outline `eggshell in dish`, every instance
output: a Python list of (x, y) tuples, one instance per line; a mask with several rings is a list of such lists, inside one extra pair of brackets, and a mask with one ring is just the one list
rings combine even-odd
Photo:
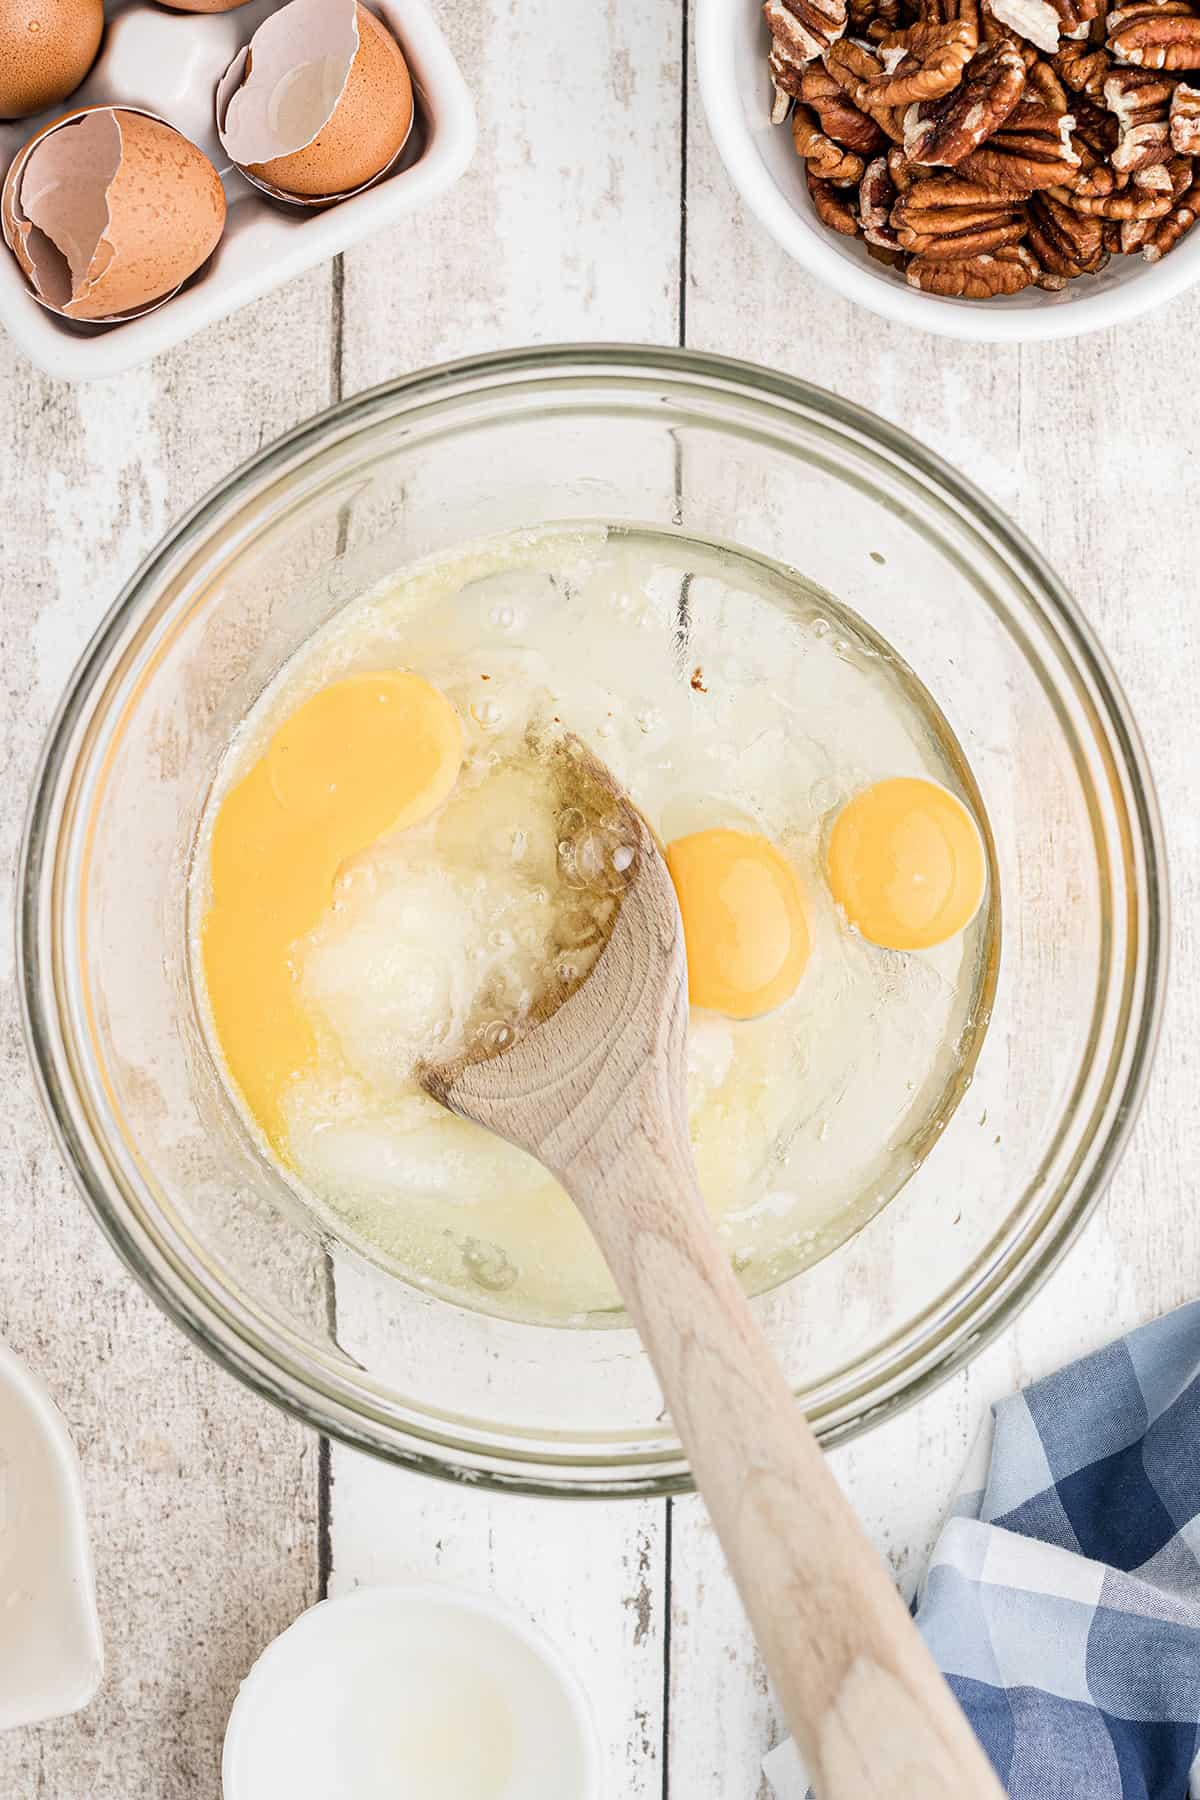
[(54, 122), (28, 144), (9, 169), (0, 203), (4, 235), (40, 303), (67, 318), (92, 322), (115, 321), (136, 315), (166, 301), (207, 259), (221, 237), (225, 216), (225, 196), (217, 172), (200, 151), (165, 121), (132, 109), (95, 106)]
[(377, 17), (354, 0), (295, 0), (270, 17), (227, 71), (216, 93), (218, 126), (224, 150), (247, 178), (274, 196), (310, 206), (345, 197), (375, 182), (400, 155), (411, 129), (414, 111), (412, 84), (402, 49)]

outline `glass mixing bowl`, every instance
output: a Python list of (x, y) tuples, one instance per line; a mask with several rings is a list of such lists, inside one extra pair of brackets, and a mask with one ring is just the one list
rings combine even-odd
[(906, 436), (834, 396), (763, 370), (689, 352), (615, 347), (535, 350), (475, 360), (393, 383), (322, 414), (237, 471), (171, 533), (124, 591), (78, 669), (51, 733), (33, 798), (24, 853), (20, 926), (28, 1040), (63, 1151), (105, 1232), (158, 1302), (236, 1375), (324, 1431), (423, 1471), (528, 1491), (657, 1494), (687, 1486), (687, 1469), (647, 1362), (630, 1330), (528, 1326), (450, 1304), (374, 1267), (315, 1223), (253, 1146), (221, 1088), (200, 1031), (187, 953), (185, 886), (196, 826), (227, 738), (285, 658), (342, 604), (401, 565), (489, 534), (579, 519), (647, 524), (737, 544), (803, 572), (878, 628), (930, 688), (968, 757), (994, 832), (1002, 917), (994, 1012), (970, 1088), (917, 1173), (889, 1205), (831, 1255), (754, 1303), (813, 1425), (828, 1443), (889, 1415), (959, 1366), (1032, 1295), (1092, 1210), (1128, 1130), (1146, 1079), (1162, 1001), (1165, 886), (1160, 835), (1147, 765), (1124, 701), (1086, 625), (1043, 559), (976, 490)]

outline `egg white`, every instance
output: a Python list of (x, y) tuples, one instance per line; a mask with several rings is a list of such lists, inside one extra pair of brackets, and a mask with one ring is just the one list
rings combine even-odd
[(398, 576), (345, 610), (286, 667), (234, 745), (208, 816), (276, 724), (312, 690), (354, 669), (411, 667), (449, 696), (463, 719), (468, 751), (458, 788), (434, 819), (375, 846), (347, 872), (328, 917), (298, 953), (303, 995), (319, 1028), (320, 1060), (285, 1099), (292, 1180), (337, 1229), (414, 1280), (523, 1317), (576, 1321), (617, 1307), (615, 1290), (588, 1233), (559, 1187), (530, 1158), (441, 1110), (420, 1091), (413, 1070), (421, 1056), (450, 1053), (479, 1022), (481, 995), (520, 1010), (551, 966), (563, 909), (551, 791), (530, 741), (558, 728), (576, 732), (610, 767), (664, 841), (715, 824), (764, 832), (799, 869), (808, 901), (814, 949), (795, 994), (770, 1016), (741, 1023), (693, 1010), (689, 1040), (689, 1112), (700, 1181), (733, 1259), (760, 1286), (818, 1256), (850, 1208), (866, 1216), (911, 1173), (954, 1084), (976, 1008), (983, 925), (937, 950), (903, 957), (865, 944), (838, 915), (823, 878), (822, 838), (838, 805), (866, 782), (902, 773), (958, 785), (943, 744), (908, 680), (825, 599), (796, 584), (787, 593), (746, 564), (686, 544), (593, 530), (502, 539)]

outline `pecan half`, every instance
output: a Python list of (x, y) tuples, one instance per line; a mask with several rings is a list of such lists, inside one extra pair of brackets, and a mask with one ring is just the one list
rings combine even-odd
[(1071, 183), (1079, 173), (1081, 159), (1072, 142), (1073, 114), (1058, 114), (1038, 101), (1023, 101), (983, 146), (960, 165), (960, 171), (973, 180), (1014, 196)]
[(1047, 193), (1036, 193), (1030, 201), (1028, 235), (1029, 244), (1043, 268), (1067, 278), (1098, 272), (1108, 260), (1102, 221), (1076, 213)]
[(1077, 39), (1086, 38), (1090, 24), (1101, 17), (1106, 9), (1107, 0), (1050, 0), (1059, 16), (1061, 33), (1066, 39)]
[(1051, 55), (1059, 49), (1060, 21), (1058, 12), (1049, 0), (986, 0), (985, 12), (989, 12), (995, 20), (1041, 51)]
[(855, 106), (834, 76), (819, 64), (811, 64), (801, 76), (799, 98), (816, 113), (822, 130), (829, 139), (865, 157), (872, 155), (886, 145), (886, 135), (878, 122)]
[(836, 185), (816, 175), (810, 162), (806, 167), (807, 184), (817, 216), (826, 227), (840, 234), (852, 237), (858, 235), (858, 222), (852, 202), (845, 187)]
[(903, 135), (903, 109), (876, 103), (871, 96), (871, 82), (883, 75), (884, 69), (877, 52), (870, 47), (853, 40), (843, 39), (834, 45), (826, 60), (827, 71), (857, 107), (876, 122), (892, 142), (901, 142)]
[(1032, 283), (1046, 292), (1061, 292), (1067, 287), (1069, 278), (1062, 273), (1044, 266), (1027, 240), (1015, 246), (1016, 254), (1029, 270)]
[(867, 246), (867, 254), (871, 259), (893, 268), (903, 268), (908, 260), (904, 252), (869, 242)]
[(1174, 83), (1171, 79), (1146, 69), (1123, 67), (1114, 70), (1105, 81), (1103, 93), (1106, 105), (1118, 121), (1120, 134), (1118, 143), (1111, 155), (1111, 166), (1120, 174), (1130, 174), (1167, 161), (1171, 154), (1169, 112)]
[(914, 256), (906, 268), (906, 279), (909, 285), (925, 292), (953, 298), (986, 299), (1017, 293), (1030, 285), (1035, 277), (1030, 264), (1019, 256), (1007, 256), (1002, 252), (996, 255), (985, 254), (958, 261), (941, 261), (931, 257)]
[(866, 36), (872, 34), (885, 35), (903, 27), (904, 22), (900, 0), (849, 0), (849, 30), (856, 36)]
[[(867, 99), (875, 105), (897, 106), (942, 96), (958, 85), (962, 72), (978, 45), (978, 22), (972, 17), (945, 23), (921, 23), (883, 39), (880, 46), (881, 74), (867, 83)], [(852, 91), (856, 104), (863, 105), (865, 101)]]
[(1120, 184), (1110, 165), (1110, 158), (1120, 139), (1120, 127), (1116, 116), (1083, 95), (1077, 95), (1071, 109), (1075, 122), (1072, 135), (1074, 147), (1080, 157), (1079, 171), (1070, 185), (1079, 193), (1087, 195), (1105, 195), (1114, 191)]
[(1200, 176), (1197, 176), (1175, 201), (1170, 210), (1157, 224), (1142, 246), (1143, 257), (1148, 262), (1156, 262), (1173, 249), (1183, 236), (1189, 232), (1200, 215)]
[(772, 72), (778, 86), (783, 86), (778, 70), (799, 70), (822, 54), (844, 33), (847, 22), (847, 0), (765, 0), (763, 10), (772, 39)]
[(1055, 114), (1064, 114), (1071, 110), (1065, 87), (1057, 74), (1048, 62), (1042, 58), (1038, 58), (1027, 68), (1026, 81), (1027, 98), (1039, 100)]
[(1121, 254), (1133, 254), (1142, 249), (1160, 222), (1152, 219), (1132, 219), (1121, 221), (1116, 227), (1118, 234), (1117, 246)]
[(1169, 110), (1169, 132), (1173, 149), (1182, 155), (1200, 155), (1200, 90), (1181, 82), (1174, 87)]
[(859, 217), (862, 230), (868, 245), (897, 252), (899, 246), (895, 228), (891, 222), (891, 213), (899, 195), (899, 190), (891, 172), (888, 159), (880, 156), (868, 164), (859, 187)]
[(821, 130), (814, 115), (798, 102), (792, 113), (791, 128), (795, 151), (807, 162), (814, 176), (839, 186), (849, 186), (859, 182), (865, 165), (862, 157), (845, 149)]
[(787, 115), (791, 99), (798, 97), (799, 87), (803, 66), (793, 64), (780, 57), (773, 47), (768, 54), (768, 67), (775, 90), (774, 104), (772, 110), (772, 123), (780, 124)]
[(911, 161), (925, 165), (958, 165), (984, 142), (1006, 121), (1021, 99), (1027, 77), (1022, 57), (1010, 44), (1002, 40), (985, 46), (969, 63), (959, 84), (948, 94), (938, 99), (914, 103), (905, 112), (903, 151)]
[(897, 199), (891, 215), (899, 245), (916, 256), (944, 262), (970, 259), (1017, 242), (1026, 231), (1025, 207), (1019, 201), (1002, 197), (975, 183), (952, 176), (936, 176), (919, 179)]
[(1053, 197), (1083, 215), (1117, 221), (1162, 218), (1171, 208), (1171, 195), (1148, 191), (1132, 187), (1103, 194), (1086, 194), (1078, 188), (1057, 187), (1051, 190)]
[(1028, 71), (1041, 54), (1035, 46), (1006, 24), (1000, 24), (988, 9), (983, 15), (981, 21), (981, 43), (990, 44), (999, 41), (1008, 42), (1021, 56)]
[(1077, 93), (1084, 93), (1097, 101), (1102, 95), (1104, 82), (1111, 70), (1112, 60), (1106, 48), (1069, 40), (1063, 42), (1057, 54), (1051, 58), (1052, 66), (1067, 87)]
[(1128, 5), (1109, 12), (1107, 20), (1107, 46), (1117, 61), (1148, 69), (1160, 70), (1200, 68), (1200, 17), (1185, 0), (1148, 0), (1148, 3)]
[(1080, 155), (1080, 165), (1073, 180), (1067, 183), (1077, 196), (1094, 199), (1106, 197), (1118, 191), (1128, 180), (1114, 174), (1108, 161), (1097, 157), (1088, 146), (1076, 139), (1076, 148)]
[(980, 26), (980, 0), (917, 0), (916, 17), (912, 23), (941, 25), (964, 22), (974, 27), (977, 34)]
[(1171, 183), (1171, 196), (1173, 201), (1179, 201), (1191, 185), (1196, 172), (1190, 158), (1183, 156), (1174, 156), (1166, 167)]
[(1070, 108), (1075, 118), (1074, 136), (1077, 147), (1084, 145), (1099, 159), (1107, 160), (1118, 144), (1120, 135), (1119, 121), (1111, 111), (1084, 95), (1077, 95)]
[(926, 178), (926, 172), (910, 164), (899, 146), (893, 146), (887, 153), (888, 170), (899, 193), (907, 193), (918, 180)]

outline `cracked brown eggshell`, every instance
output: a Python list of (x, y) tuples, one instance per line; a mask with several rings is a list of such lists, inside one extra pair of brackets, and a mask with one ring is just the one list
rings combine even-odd
[(26, 144), (9, 169), (0, 198), (0, 220), (5, 238), (39, 302), (65, 318), (94, 322), (115, 321), (142, 313), (167, 300), (212, 254), (224, 227), (225, 201), (219, 175), (200, 150), (166, 122), (132, 109), (97, 105), (56, 120)]
[(83, 82), (97, 54), (104, 26), (103, 0), (0, 0), (0, 119), (15, 119), (31, 115), (66, 98)]
[(231, 160), (249, 179), (278, 197), (312, 205), (353, 194), (374, 181), (394, 162), (408, 138), (414, 115), (413, 91), (405, 58), (396, 40), (376, 16), (354, 0), (293, 0), (267, 19), (227, 71), (217, 92), (218, 133)]

